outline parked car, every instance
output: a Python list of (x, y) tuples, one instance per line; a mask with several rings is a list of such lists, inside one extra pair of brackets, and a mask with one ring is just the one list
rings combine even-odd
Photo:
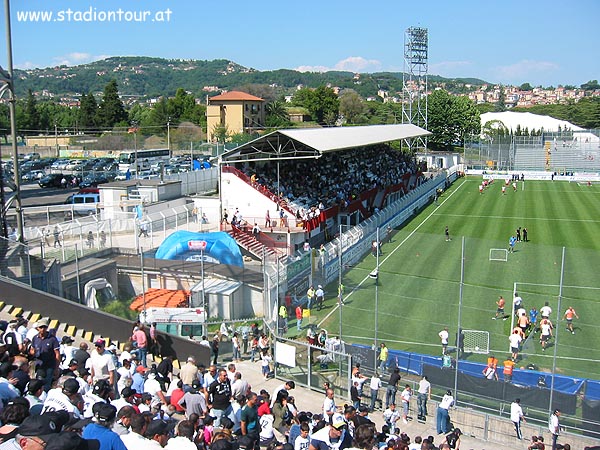
[(63, 177), (69, 181), (66, 176), (61, 173), (53, 173), (45, 176), (40, 179), (38, 183), (42, 188), (53, 187), (61, 187), (61, 181)]
[(51, 168), (54, 170), (64, 170), (66, 169), (66, 165), (69, 164), (70, 160), (64, 159), (60, 159), (51, 164)]
[(40, 180), (42, 178), (46, 175), (44, 170), (33, 170), (22, 174), (21, 178), (23, 182), (32, 182)]
[(39, 160), (40, 158), (40, 154), (36, 152), (30, 152), (32, 153), (28, 153), (22, 158), (26, 161), (30, 161)]
[(65, 167), (66, 170), (70, 170), (74, 171), (77, 170), (81, 170), (84, 164), (84, 162), (80, 160), (73, 160), (69, 162)]
[(34, 161), (33, 160), (25, 162), (19, 166), (22, 173), (28, 172), (32, 170), (38, 170), (43, 169), (43, 164), (39, 161)]
[(97, 186), (100, 184), (104, 184), (109, 182), (108, 178), (102, 173), (96, 173), (94, 174), (90, 174), (84, 177), (82, 181), (78, 184), (80, 188), (87, 188)]

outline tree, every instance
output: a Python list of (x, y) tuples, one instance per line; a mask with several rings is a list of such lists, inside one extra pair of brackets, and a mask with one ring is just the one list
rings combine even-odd
[(266, 104), (266, 114), (265, 123), (267, 127), (276, 128), (280, 128), (285, 127), (290, 125), (290, 121), (288, 113), (283, 102), (279, 100), (274, 101)]
[(311, 115), (313, 120), (320, 124), (326, 124), (325, 117), (329, 121), (337, 119), (339, 112), (339, 99), (333, 89), (321, 86), (313, 90), (306, 88), (298, 90), (294, 96), (293, 104), (297, 106), (302, 106), (306, 108)]
[(597, 80), (591, 80), (581, 85), (581, 89), (588, 91), (589, 90), (596, 90), (600, 89), (600, 85)]
[(428, 128), (433, 134), (429, 139), (429, 143), (434, 150), (451, 150), (454, 145), (462, 145), (466, 136), (473, 133), (479, 133), (480, 129), (480, 114), (473, 102), (466, 97), (455, 97), (443, 90), (436, 90), (428, 97)]
[(78, 118), (79, 127), (84, 128), (93, 128), (97, 126), (96, 122), (98, 114), (98, 106), (95, 98), (93, 94), (89, 93), (89, 95), (83, 94), (80, 101), (80, 105), (77, 116)]
[(495, 112), (501, 112), (506, 111), (506, 100), (505, 91), (503, 85), (500, 85), (498, 100), (495, 107)]
[(116, 80), (113, 79), (105, 86), (101, 103), (98, 112), (97, 124), (103, 127), (112, 128), (118, 124), (127, 125), (128, 116), (118, 93), (118, 86)]
[(345, 119), (346, 123), (351, 124), (365, 123), (366, 119), (365, 115), (367, 110), (366, 106), (362, 98), (354, 90), (346, 90), (339, 98), (339, 112)]
[(23, 130), (25, 134), (37, 134), (41, 128), (40, 119), (40, 115), (37, 106), (37, 102), (31, 90), (28, 90), (28, 93), (24, 109), (23, 122), (19, 128)]
[(200, 126), (190, 122), (181, 122), (177, 127), (172, 129), (171, 134), (171, 142), (172, 148), (182, 150), (189, 149), (191, 143), (199, 142), (205, 137)]
[(530, 85), (531, 84), (527, 82), (520, 85), (519, 88), (522, 91), (532, 91), (533, 89), (534, 88)]

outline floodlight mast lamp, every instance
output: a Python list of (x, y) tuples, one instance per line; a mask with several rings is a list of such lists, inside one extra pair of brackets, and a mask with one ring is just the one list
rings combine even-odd
[[(427, 130), (428, 121), (427, 116), (428, 64), (428, 28), (410, 27), (405, 31), (403, 81), (402, 122), (416, 125)], [(405, 141), (412, 151), (417, 147), (422, 147), (427, 148), (427, 137), (420, 137), (415, 139), (406, 139)]]
[[(20, 190), (20, 173), (18, 160), (16, 128), (16, 119), (15, 104), (16, 100), (14, 88), (14, 74), (13, 69), (12, 46), (10, 12), (10, 0), (4, 0), (6, 29), (7, 55), (7, 72), (2, 71), (3, 81), (6, 83), (9, 95), (9, 108), (10, 118), (12, 157), (13, 161), (15, 190), (14, 197), (16, 213), (18, 241), (24, 243), (23, 231), (24, 231)], [(7, 229), (5, 220), (3, 220), (4, 235), (6, 236)], [(2, 211), (3, 219), (5, 219), (4, 211)]]

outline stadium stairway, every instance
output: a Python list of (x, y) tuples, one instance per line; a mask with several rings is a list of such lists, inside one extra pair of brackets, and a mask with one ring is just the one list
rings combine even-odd
[[(256, 239), (250, 232), (237, 228), (233, 228), (227, 231), (236, 241), (240, 246), (253, 255), (262, 260), (264, 256), (269, 256), (278, 258), (283, 256), (281, 252), (276, 249), (271, 247)], [(261, 232), (261, 239), (264, 239), (264, 233)]]
[[(79, 329), (75, 326), (51, 317), (43, 317), (41, 314), (29, 311), (24, 311), (23, 308), (13, 306), (0, 300), (0, 320), (9, 321), (18, 317), (22, 317), (28, 320), (30, 325), (41, 319), (47, 319), (49, 324), (49, 330), (54, 330), (55, 334), (60, 341), (63, 336), (70, 336), (74, 338), (77, 347), (81, 342), (87, 342), (93, 349), (93, 342), (99, 339), (106, 340), (106, 346), (114, 345), (122, 352), (126, 343), (113, 340), (109, 337), (98, 334), (91, 330)], [(162, 358), (148, 354), (148, 364), (159, 363)], [(179, 369), (181, 365), (178, 360), (173, 360), (173, 366)]]

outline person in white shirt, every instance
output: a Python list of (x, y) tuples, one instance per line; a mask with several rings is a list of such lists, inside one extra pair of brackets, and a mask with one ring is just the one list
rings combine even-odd
[(549, 420), (549, 424), (548, 426), (549, 430), (552, 435), (552, 448), (553, 450), (557, 448), (557, 440), (560, 433), (560, 419), (561, 413), (560, 409), (555, 409), (552, 414)]
[(514, 330), (512, 334), (509, 336), (509, 340), (511, 349), (511, 356), (512, 360), (516, 362), (517, 360), (520, 347), (520, 343), (522, 342), (522, 338), (520, 334), (519, 335), (519, 330)]
[(294, 450), (308, 450), (310, 442), (309, 434), (310, 428), (308, 422), (302, 422), (300, 425), (300, 435), (295, 439), (294, 444)]
[(130, 427), (132, 432), (119, 436), (127, 448), (129, 450), (136, 450), (148, 448), (149, 440), (143, 436), (147, 428), (147, 424), (145, 416), (141, 414), (134, 414), (131, 419)]
[(454, 405), (454, 401), (451, 390), (448, 390), (442, 399), (438, 406), (437, 413), (437, 434), (442, 434), (440, 433), (446, 434), (450, 431), (449, 426), (450, 421), (449, 414), (449, 408)]
[(396, 423), (400, 418), (400, 412), (396, 408), (395, 403), (390, 403), (389, 407), (384, 411), (383, 416), (385, 422), (390, 428), (392, 431), (396, 427)]
[(377, 398), (379, 389), (380, 389), (382, 385), (381, 380), (378, 373), (377, 372), (371, 377), (370, 384), (371, 394), (370, 411), (374, 411)]
[(100, 380), (107, 380), (112, 387), (114, 384), (115, 364), (111, 353), (105, 350), (105, 342), (102, 338), (95, 342), (95, 349), (86, 363), (86, 368), (88, 368), (91, 374), (90, 383), (95, 383)]
[(126, 387), (131, 387), (133, 380), (132, 381), (133, 373), (130, 361), (127, 359), (125, 359), (122, 366), (117, 369), (118, 378), (117, 385), (117, 392), (120, 393)]
[(443, 330), (438, 333), (438, 335), (440, 338), (442, 346), (442, 355), (445, 355), (447, 351), (448, 343), (449, 338), (448, 327), (445, 327)]
[(523, 411), (520, 405), (520, 399), (516, 398), (514, 402), (511, 403), (510, 412), (510, 416), (511, 420), (514, 424), (516, 433), (516, 437), (520, 440), (522, 440), (521, 421), (525, 422)]
[(542, 318), (548, 319), (550, 316), (552, 312), (552, 308), (549, 306), (549, 302), (545, 302), (545, 304), (544, 306), (540, 308), (540, 313)]
[(326, 396), (323, 402), (323, 416), (326, 423), (330, 418), (337, 410), (335, 403), (334, 397), (334, 393), (333, 389), (326, 389)]
[(517, 292), (514, 293), (513, 304), (513, 313), (516, 313), (517, 310), (522, 307), (523, 301), (523, 299), (519, 296)]
[(423, 376), (419, 383), (417, 394), (418, 419), (424, 421), (427, 414), (427, 403), (431, 398), (431, 385), (426, 376)]
[(412, 397), (412, 391), (411, 386), (407, 384), (401, 394), (403, 413), (402, 412), (403, 423), (406, 424), (408, 423), (408, 415), (411, 397)]
[(52, 411), (64, 410), (72, 414), (76, 418), (82, 418), (83, 416), (76, 405), (81, 402), (81, 396), (79, 393), (79, 384), (74, 378), (69, 378), (64, 381), (63, 387), (58, 387), (49, 391), (42, 407), (41, 413)]

